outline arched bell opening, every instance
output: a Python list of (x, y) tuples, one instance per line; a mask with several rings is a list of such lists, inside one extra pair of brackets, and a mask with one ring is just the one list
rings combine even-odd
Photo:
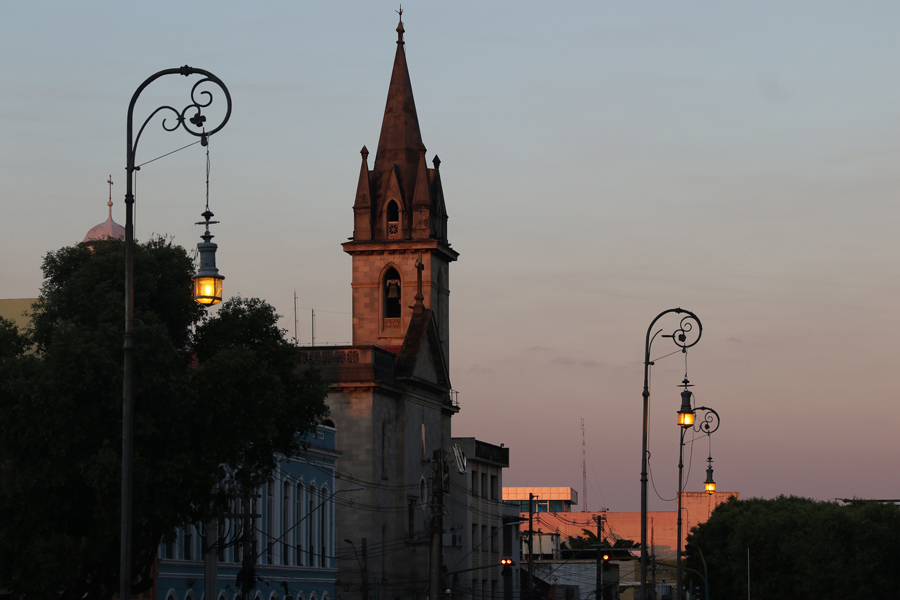
[(400, 330), (401, 306), (401, 281), (400, 276), (396, 269), (392, 267), (385, 272), (382, 288), (383, 330)]

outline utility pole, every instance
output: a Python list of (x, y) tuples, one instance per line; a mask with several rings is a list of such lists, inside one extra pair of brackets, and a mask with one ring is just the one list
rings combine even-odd
[(242, 600), (250, 600), (252, 590), (256, 584), (256, 559), (257, 561), (255, 530), (252, 523), (256, 518), (262, 516), (255, 512), (256, 505), (255, 500), (256, 494), (249, 494), (244, 500), (242, 520), (244, 529), (242, 540), (243, 551), (241, 577), (241, 594)]
[(218, 558), (217, 554), (219, 545), (223, 541), (218, 539), (218, 527), (216, 521), (211, 521), (204, 524), (204, 534), (202, 540), (202, 545), (204, 552), (204, 594), (206, 599), (215, 599), (217, 596), (217, 564)]
[(444, 470), (443, 449), (433, 451), (433, 476), (431, 550), (431, 559), (429, 583), (429, 600), (441, 600), (443, 594), (442, 573), (443, 559), (442, 554), (443, 518), (443, 474)]
[(528, 550), (529, 554), (528, 565), (527, 592), (530, 599), (533, 595), (534, 581), (534, 564), (533, 541), (534, 534), (533, 527), (533, 516), (534, 512), (533, 507), (534, 494), (529, 493), (529, 527)]
[(602, 551), (601, 547), (602, 541), (602, 516), (599, 515), (594, 517), (597, 523), (597, 534), (596, 555), (596, 589), (595, 596), (596, 600), (602, 600), (603, 579), (602, 570)]
[(361, 546), (362, 564), (362, 596), (363, 600), (368, 600), (368, 576), (367, 553), (367, 538), (362, 538)]

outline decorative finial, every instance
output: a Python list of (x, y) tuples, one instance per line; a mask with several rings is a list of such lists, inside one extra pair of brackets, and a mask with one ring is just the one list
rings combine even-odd
[(364, 145), (361, 150), (361, 154), (363, 158), (363, 160), (367, 160), (369, 153), (366, 146)]
[(396, 30), (398, 33), (398, 44), (404, 44), (403, 39), (403, 34), (405, 31), (402, 20), (402, 5), (400, 5), (400, 8), (397, 12), (399, 16), (399, 23)]
[(439, 169), (441, 162), (438, 156), (436, 154), (433, 159), (433, 164), (435, 168), (435, 169)]
[(110, 221), (112, 219), (111, 212), (111, 208), (113, 204), (111, 198), (111, 191), (113, 183), (113, 182), (111, 178), (111, 173), (107, 182), (109, 185), (109, 199), (107, 205), (108, 203), (109, 211), (109, 217)]
[(413, 308), (413, 313), (421, 313), (424, 309), (423, 299), (424, 301), (422, 274), (423, 276), (424, 265), (422, 259), (422, 254), (420, 251), (419, 254), (418, 259), (415, 265), (417, 272), (417, 292), (415, 296), (415, 302)]

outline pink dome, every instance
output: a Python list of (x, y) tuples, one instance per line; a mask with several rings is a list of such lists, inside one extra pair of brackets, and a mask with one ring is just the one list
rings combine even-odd
[(86, 235), (83, 241), (85, 243), (93, 241), (109, 238), (125, 240), (125, 228), (114, 221), (113, 221), (111, 212), (112, 206), (112, 200), (108, 201), (109, 213), (108, 220), (93, 227)]

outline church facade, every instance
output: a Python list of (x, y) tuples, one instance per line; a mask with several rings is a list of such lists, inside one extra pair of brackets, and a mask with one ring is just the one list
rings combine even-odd
[(369, 152), (364, 146), (353, 210), (353, 237), (342, 246), (352, 258), (352, 346), (311, 347), (303, 353), (301, 368), (318, 367), (332, 388), (327, 400), (336, 432), (336, 447), (342, 451), (335, 478), (335, 489), (364, 488), (336, 497), (335, 524), (337, 579), (334, 593), (342, 599), (427, 597), (431, 526), (434, 506), (432, 493), (435, 451), (450, 449), (450, 418), (459, 411), (449, 379), (449, 266), (459, 256), (448, 241), (446, 212), (437, 157), (427, 164), (406, 59), (401, 21), (383, 121), (373, 165), (369, 167)]

